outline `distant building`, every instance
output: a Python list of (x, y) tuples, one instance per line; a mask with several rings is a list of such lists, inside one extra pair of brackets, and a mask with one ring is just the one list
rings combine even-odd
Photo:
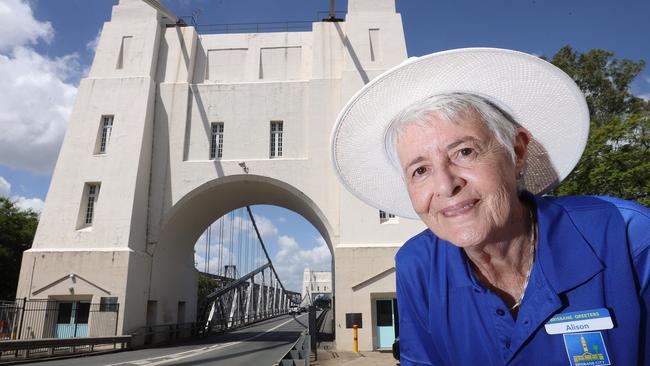
[(306, 306), (312, 304), (315, 299), (319, 297), (324, 296), (331, 299), (332, 291), (332, 271), (312, 271), (308, 268), (305, 268), (303, 274), (303, 280), (301, 290), (302, 299), (301, 306)]

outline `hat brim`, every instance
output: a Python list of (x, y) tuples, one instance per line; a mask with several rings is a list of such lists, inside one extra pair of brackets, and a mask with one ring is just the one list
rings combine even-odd
[(468, 48), (441, 52), (410, 59), (375, 78), (354, 95), (339, 115), (331, 136), (331, 158), (340, 181), (354, 195), (368, 204), (401, 217), (418, 218), (412, 207), (402, 175), (392, 165), (386, 151), (385, 135), (391, 121), (400, 111), (412, 104), (434, 95), (455, 92), (473, 93), (485, 97), (511, 115), (517, 123), (529, 130), (533, 138), (529, 148), (522, 188), (537, 194), (543, 194), (555, 188), (572, 170), (578, 162), (586, 145), (589, 128), (589, 113), (584, 95), (572, 79), (560, 69), (536, 56), (511, 50), (488, 48)]

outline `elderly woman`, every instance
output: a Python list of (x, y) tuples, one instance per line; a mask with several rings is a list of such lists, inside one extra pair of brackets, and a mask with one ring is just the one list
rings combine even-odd
[(647, 317), (650, 300), (650, 211), (637, 204), (607, 197), (542, 197), (571, 172), (583, 152), (590, 119), (583, 94), (565, 73), (539, 58), (514, 51), (495, 49), (460, 49), (411, 59), (375, 79), (352, 98), (341, 114), (332, 136), (332, 155), (337, 173), (346, 187), (365, 202), (403, 217), (419, 218), (428, 228), (405, 243), (396, 256), (397, 295), (399, 308), (401, 365), (650, 365), (650, 330)]

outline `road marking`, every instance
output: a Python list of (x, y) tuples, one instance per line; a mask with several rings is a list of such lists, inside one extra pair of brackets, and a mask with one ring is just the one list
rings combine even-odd
[[(166, 363), (200, 355), (206, 353), (222, 349), (255, 339), (267, 333), (271, 332), (296, 319), (296, 317), (292, 318), (264, 332), (242, 340), (209, 346), (193, 350), (151, 358), (117, 363), (108, 365), (106, 366), (140, 366), (144, 365), (151, 366), (162, 365)], [(305, 316), (303, 314), (299, 317)]]

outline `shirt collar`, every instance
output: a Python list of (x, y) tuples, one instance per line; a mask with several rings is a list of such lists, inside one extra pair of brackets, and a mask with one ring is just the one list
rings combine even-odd
[(538, 237), (538, 250), (537, 259), (544, 274), (549, 284), (557, 294), (571, 289), (585, 282), (603, 270), (604, 266), (592, 249), (591, 245), (587, 242), (575, 225), (569, 215), (563, 207), (544, 197), (536, 197), (526, 191), (525, 195), (533, 198), (537, 209)]
[[(535, 196), (528, 192), (522, 192), (522, 198), (535, 204), (537, 213), (538, 235), (538, 245), (536, 258), (546, 279), (555, 293), (560, 293), (573, 288), (585, 282), (605, 268), (588, 243), (575, 226), (570, 217), (563, 207), (556, 204), (547, 198)], [(448, 276), (450, 283), (453, 287), (462, 287), (471, 286), (477, 288), (484, 288), (476, 280), (473, 274), (469, 260), (461, 249), (448, 242), (443, 241), (447, 251), (449, 270)]]

